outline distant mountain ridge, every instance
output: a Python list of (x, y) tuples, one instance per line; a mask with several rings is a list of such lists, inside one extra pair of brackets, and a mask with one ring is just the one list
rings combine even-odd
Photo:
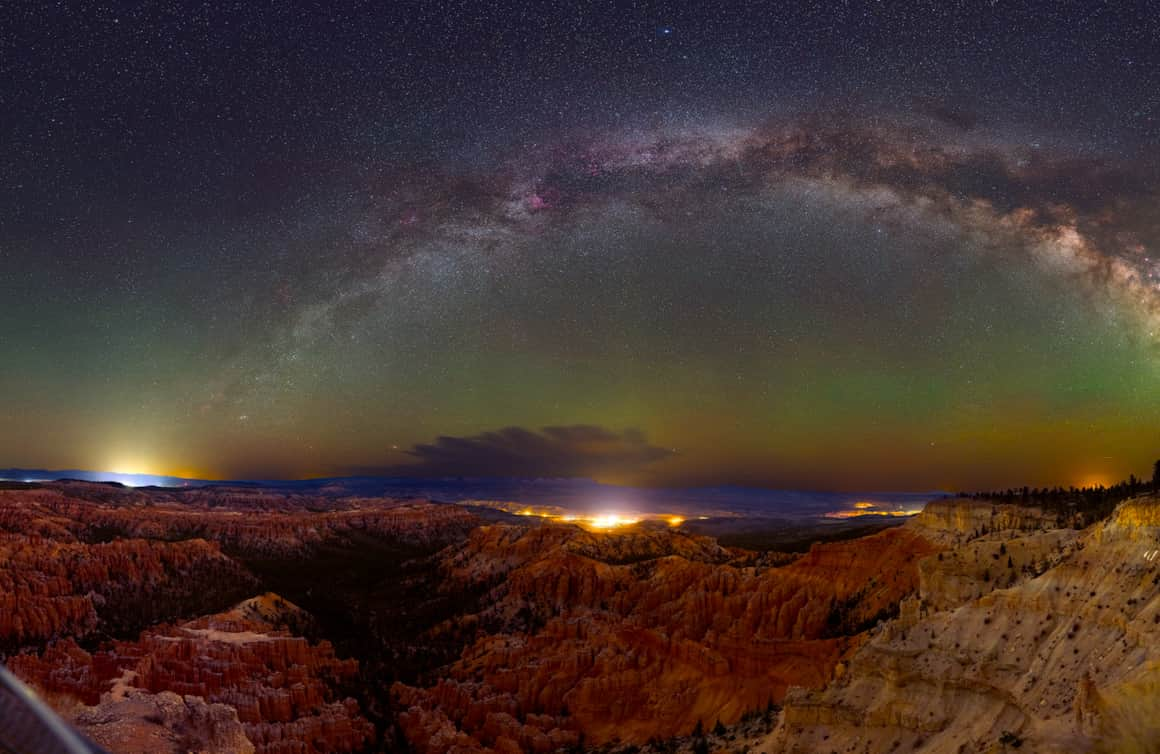
[(879, 506), (913, 509), (932, 499), (946, 496), (942, 491), (841, 493), (765, 489), (727, 485), (696, 488), (639, 488), (604, 484), (584, 478), (435, 477), (431, 478), (355, 476), (294, 480), (208, 480), (159, 475), (82, 470), (9, 469), (0, 469), (0, 481), (37, 482), (72, 480), (91, 482), (113, 482), (132, 487), (179, 487), (234, 486), (260, 487), (330, 496), (385, 496), (455, 502), (475, 500), (500, 500), (534, 504), (555, 504), (588, 511), (613, 510), (764, 517), (777, 516), (812, 516), (848, 508), (856, 501), (871, 502)]

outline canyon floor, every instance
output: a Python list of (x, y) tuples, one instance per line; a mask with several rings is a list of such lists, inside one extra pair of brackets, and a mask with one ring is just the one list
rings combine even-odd
[(0, 658), (81, 731), (111, 752), (258, 752), (269, 754), (344, 752), (847, 752), (1156, 751), (1160, 732), (1160, 498), (1137, 496), (1100, 521), (986, 500), (952, 499), (930, 502), (921, 514), (864, 536), (814, 544), (744, 549), (658, 521), (598, 532), (566, 523), (525, 519), (477, 506), (249, 488), (137, 489), (95, 483), (59, 482), (0, 488)]

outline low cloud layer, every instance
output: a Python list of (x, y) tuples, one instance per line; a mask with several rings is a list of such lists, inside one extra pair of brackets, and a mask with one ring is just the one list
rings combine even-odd
[(593, 478), (638, 471), (651, 464), (673, 455), (673, 451), (650, 444), (640, 431), (631, 429), (620, 432), (594, 425), (547, 426), (538, 431), (515, 426), (465, 437), (440, 436), (433, 443), (415, 445), (408, 453), (418, 459), (418, 463), (394, 469), (394, 473), (422, 476), (587, 477)]

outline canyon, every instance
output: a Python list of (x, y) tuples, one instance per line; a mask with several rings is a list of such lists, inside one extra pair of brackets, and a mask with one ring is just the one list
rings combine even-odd
[[(346, 651), (340, 659), (321, 622), (280, 595), (263, 589), (263, 573), (325, 562), (329, 552), (371, 551), (375, 567), (437, 550), (461, 538), (480, 522), (466, 509), (421, 501), (305, 496), (246, 489), (139, 490), (95, 483), (65, 482), (0, 489), (0, 650), (8, 667), (34, 687), (83, 732), (113, 752), (253, 751), (264, 754), (364, 751), (390, 747), (355, 696), (366, 698), (362, 664)], [(341, 575), (321, 573), (315, 588)]]
[(1160, 499), (1138, 495), (1100, 521), (992, 500), (950, 499), (931, 501), (920, 514), (864, 537), (815, 543), (804, 552), (736, 548), (659, 520), (597, 531), (564, 522), (521, 518), (490, 507), (362, 497), (337, 489), (306, 493), (259, 488), (135, 489), (106, 484), (57, 482), (0, 489), (0, 651), (4, 662), (81, 731), (112, 752), (476, 752), (635, 751), (822, 752), (1112, 751), (1156, 712), (1160, 593)]
[[(823, 545), (782, 567), (764, 566), (743, 554), (723, 550), (712, 541), (667, 531), (594, 534), (567, 527), (542, 526), (536, 529), (498, 525), (476, 529), (466, 545), (441, 563), (449, 589), (494, 583), (484, 611), (463, 616), (445, 630), (474, 629), (480, 636), (433, 688), (395, 687), (407, 709), (401, 727), (423, 752), (477, 744), (501, 751), (550, 751), (584, 737), (591, 744), (645, 741), (721, 721), (729, 724), (781, 697), (791, 684), (821, 685), (857, 639), (858, 627), (883, 617), (918, 585), (917, 561), (934, 548), (911, 533), (894, 528), (864, 540)], [(868, 580), (864, 575), (877, 569), (881, 575)]]

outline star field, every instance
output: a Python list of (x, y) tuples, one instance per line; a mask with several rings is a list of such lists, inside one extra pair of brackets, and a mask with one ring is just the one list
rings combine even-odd
[(1090, 3), (926, 4), (400, 2), (380, 4), (14, 4), (0, 12), (4, 144), (0, 159), (0, 338), (6, 354), (0, 396), (2, 465), (129, 470), (218, 478), (296, 477), (353, 473), (590, 476), (608, 482), (656, 485), (744, 484), (827, 489), (917, 489), (1108, 482), (1144, 468), (1160, 440), (1160, 164), (1160, 15), (1155, 7)]

